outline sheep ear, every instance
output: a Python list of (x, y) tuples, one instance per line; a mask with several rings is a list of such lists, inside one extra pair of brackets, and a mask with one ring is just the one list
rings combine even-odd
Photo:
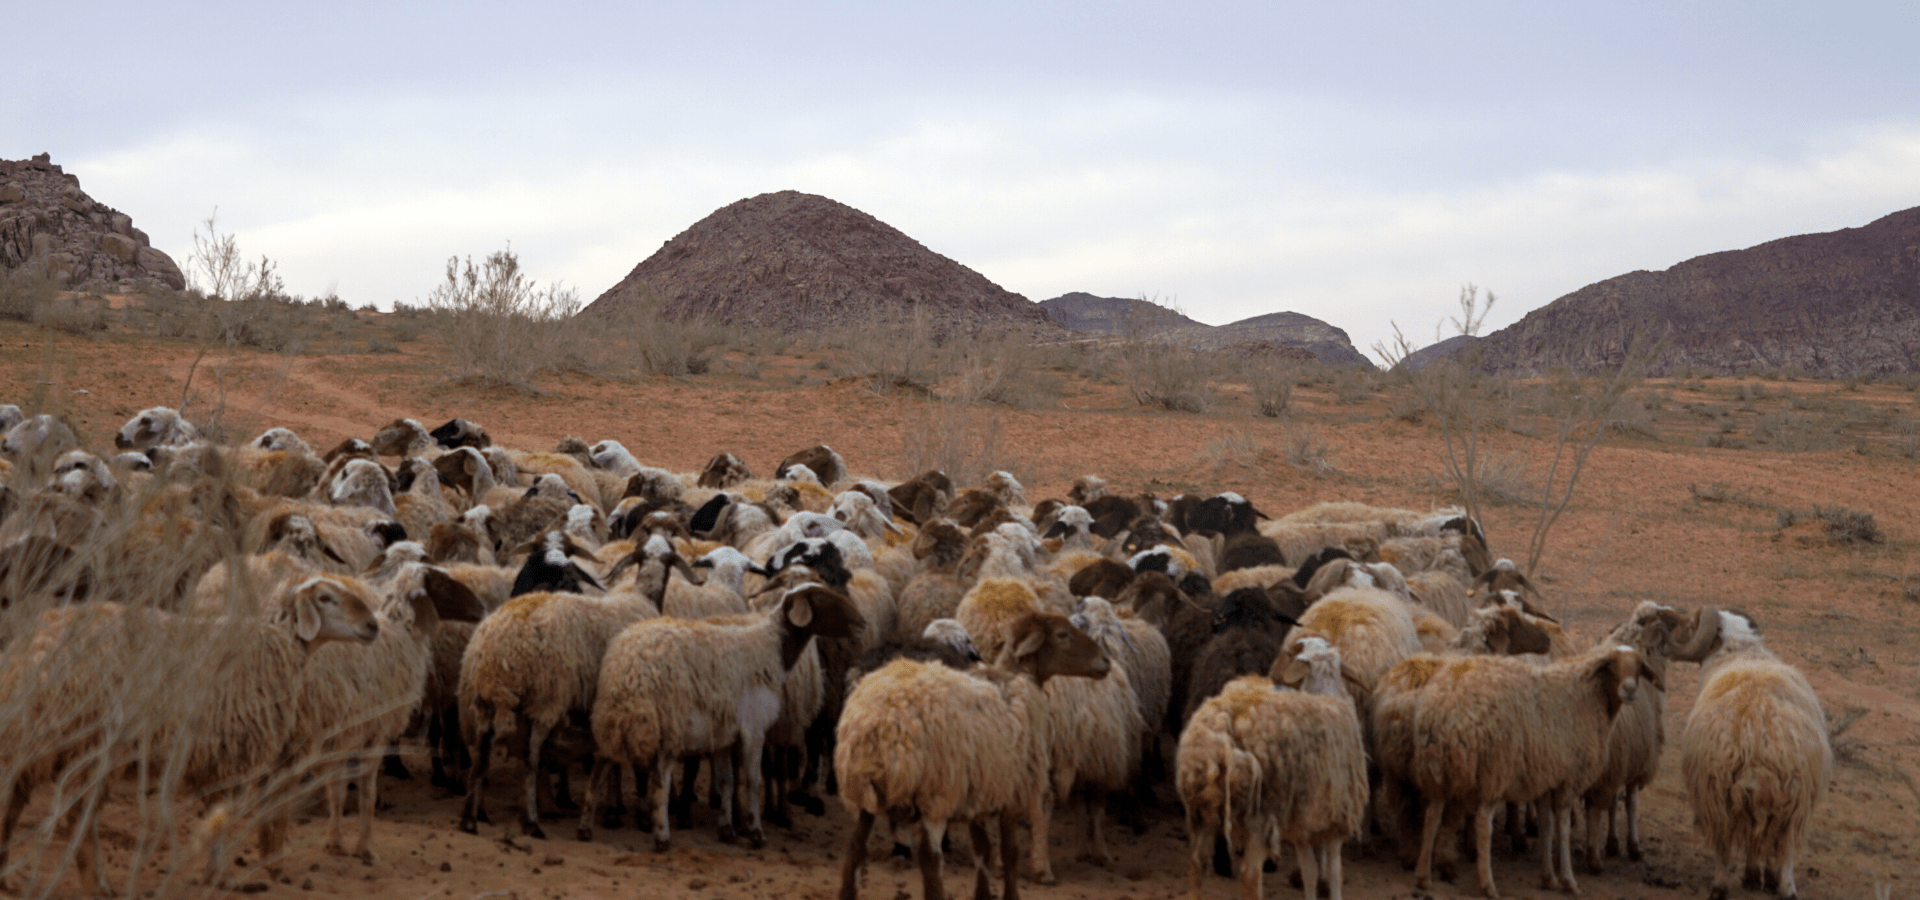
[(426, 595), (431, 599), (438, 619), (442, 621), (477, 623), (487, 615), (487, 609), (483, 601), (466, 585), (437, 567), (428, 567), (423, 582)]
[(808, 592), (804, 591), (789, 595), (786, 602), (786, 619), (794, 628), (805, 628), (810, 624), (813, 618), (813, 612), (811, 602), (808, 598)]
[(1656, 689), (1665, 691), (1664, 679), (1656, 669), (1644, 656), (1639, 663), (1640, 677), (1644, 679)]
[(435, 602), (425, 589), (417, 589), (410, 592), (408, 598), (413, 618), (412, 631), (416, 634), (427, 634), (437, 629), (441, 621)]
[(310, 643), (318, 636), (322, 626), (322, 618), (317, 597), (318, 587), (312, 587), (297, 594), (293, 601), (294, 624), (294, 635), (303, 642)]
[(1280, 683), (1297, 690), (1301, 688), (1305, 683), (1310, 674), (1310, 666), (1306, 661), (1296, 658), (1292, 658), (1287, 660), (1284, 668), (1279, 679)]
[(1503, 616), (1488, 622), (1485, 631), (1487, 645), (1493, 655), (1507, 655), (1511, 641), (1508, 630), (1511, 623), (1509, 619)]
[(1008, 650), (1014, 659), (1024, 659), (1040, 651), (1047, 638), (1046, 627), (1030, 619), (1015, 628), (1014, 641), (1008, 645)]

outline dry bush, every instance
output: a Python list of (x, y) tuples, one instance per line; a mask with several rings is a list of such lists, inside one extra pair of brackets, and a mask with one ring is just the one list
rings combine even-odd
[(987, 402), (1018, 408), (1032, 408), (1050, 406), (1057, 402), (1062, 390), (1060, 379), (1042, 368), (1042, 353), (1029, 335), (1009, 329), (992, 329), (977, 335), (953, 338), (945, 349), (957, 373), (953, 397), (970, 402)]
[(1330, 445), (1320, 437), (1315, 429), (1305, 426), (1288, 425), (1283, 433), (1283, 448), (1286, 460), (1290, 465), (1320, 477), (1337, 474), (1339, 470), (1333, 461), (1333, 451)]
[(1300, 376), (1298, 367), (1288, 363), (1271, 360), (1256, 359), (1250, 362), (1245, 374), (1255, 414), (1270, 418), (1279, 418), (1285, 416), (1289, 409), (1295, 384)]
[(1827, 540), (1837, 544), (1868, 543), (1877, 544), (1884, 543), (1885, 537), (1871, 513), (1840, 507), (1823, 507), (1816, 504), (1810, 513), (1784, 508), (1777, 513), (1776, 527), (1783, 530), (1801, 521), (1816, 520), (1822, 522)]
[(59, 295), (59, 285), (46, 275), (44, 265), (37, 265), (38, 260), (31, 260), (16, 269), (0, 268), (0, 319), (25, 322), (33, 322), (41, 311), (52, 304)]
[[(264, 866), (284, 864), (284, 858), (264, 859), (240, 842), (260, 824), (305, 809), (343, 768), (317, 756), (273, 760), (261, 769), (205, 791), (182, 780), (197, 737), (188, 724), (234, 714), (216, 705), (226, 687), (253, 679), (240, 652), (265, 600), (257, 586), (236, 578), (225, 615), (164, 615), (159, 610), (176, 607), (175, 584), (190, 584), (213, 559), (238, 560), (239, 542), (219, 523), (232, 521), (231, 487), (214, 481), (170, 486), (155, 479), (142, 494), (105, 502), (97, 522), (62, 533), (73, 557), (16, 558), (0, 588), (8, 607), (0, 620), (0, 641), (11, 653), (0, 669), (0, 776), (10, 786), (29, 767), (48, 766), (58, 779), (40, 784), (13, 838), (0, 878), (9, 896), (40, 897), (71, 894), (78, 856), (111, 801), (114, 806), (109, 851), (96, 871), (116, 896), (192, 897), (226, 895), (236, 883), (248, 892), (268, 886)], [(23, 532), (48, 528), (25, 506), (0, 526), (0, 545), (11, 545)], [(94, 600), (109, 596), (119, 602), (69, 605), (66, 596), (84, 568)], [(207, 877), (210, 851), (244, 853), (246, 864)], [(33, 641), (45, 615), (71, 614), (73, 627)], [(143, 507), (168, 510), (164, 529), (133, 513)], [(87, 627), (99, 615), (125, 616), (126, 628)], [(34, 485), (16, 480), (13, 489), (28, 497)]]
[(106, 303), (102, 297), (84, 295), (59, 296), (34, 310), (31, 317), (34, 324), (75, 335), (83, 335), (106, 330), (109, 324)]
[[(664, 313), (665, 299), (645, 288), (631, 302), (620, 310), (612, 322), (576, 320), (554, 331), (561, 343), (595, 350), (588, 367), (597, 371), (634, 374), (643, 377), (659, 375), (677, 377), (707, 373), (727, 341), (727, 329), (702, 317), (672, 318)], [(566, 350), (555, 350), (563, 358)]]
[(565, 324), (581, 306), (576, 291), (550, 286), (542, 291), (521, 270), (517, 256), (510, 249), (493, 252), (480, 265), (455, 257), (448, 259), (444, 280), (426, 300), (439, 317), (439, 326), (457, 369), (456, 377), (488, 385), (529, 388), (536, 373), (554, 368), (563, 361), (555, 357), (571, 343), (565, 339)]
[(1019, 465), (1018, 457), (1003, 442), (1001, 413), (998, 409), (980, 408), (960, 400), (929, 397), (921, 402), (903, 432), (902, 458), (908, 463), (900, 477), (905, 478), (933, 469), (944, 471), (958, 484), (976, 484), (996, 470), (1014, 471)]
[(891, 309), (867, 326), (822, 334), (835, 358), (827, 365), (841, 375), (863, 378), (873, 390), (884, 393), (903, 392), (930, 398), (933, 385), (947, 373), (948, 367), (930, 312), (917, 302), (910, 310)]
[(1787, 452), (1805, 452), (1825, 450), (1834, 448), (1835, 432), (1829, 424), (1811, 415), (1782, 412), (1763, 415), (1753, 426), (1753, 436), (1769, 445), (1771, 449)]
[(1331, 374), (1332, 382), (1331, 386), (1337, 403), (1344, 405), (1354, 405), (1368, 400), (1378, 385), (1378, 375), (1373, 370), (1356, 368), (1335, 369)]

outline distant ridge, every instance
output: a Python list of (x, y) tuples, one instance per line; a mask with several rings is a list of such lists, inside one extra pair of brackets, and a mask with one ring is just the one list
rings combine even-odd
[(1349, 337), (1342, 329), (1297, 312), (1268, 313), (1221, 326), (1208, 326), (1173, 310), (1143, 300), (1094, 296), (1084, 292), (1073, 292), (1039, 303), (1058, 323), (1077, 330), (1123, 333), (1130, 328), (1191, 338), (1200, 348), (1246, 352), (1263, 347), (1304, 351), (1324, 364), (1343, 368), (1372, 367), (1372, 363), (1352, 347)]
[(1668, 344), (1651, 366), (1652, 375), (1698, 370), (1722, 374), (1796, 367), (1820, 377), (1920, 372), (1920, 207), (1891, 214), (1861, 227), (1783, 238), (1750, 248), (1703, 255), (1660, 271), (1635, 271), (1586, 286), (1528, 314), (1518, 322), (1482, 339), (1483, 365), (1491, 369), (1539, 373), (1560, 364), (1580, 369), (1619, 365), (1637, 328)]
[(144, 283), (180, 290), (186, 286), (182, 271), (166, 253), (152, 246), (146, 233), (134, 226), (130, 216), (97, 201), (81, 190), (78, 176), (65, 172), (45, 152), (26, 160), (0, 160), (0, 268), (13, 269), (35, 263), (58, 284), (71, 289), (132, 290)]
[(637, 266), (580, 313), (590, 319), (611, 319), (655, 297), (669, 316), (703, 315), (723, 324), (799, 331), (872, 324), (887, 317), (905, 317), (919, 308), (939, 331), (999, 324), (1051, 335), (1060, 332), (1038, 305), (997, 285), (971, 269), (933, 251), (875, 217), (822, 196), (789, 190), (755, 196), (727, 205), (688, 227)]

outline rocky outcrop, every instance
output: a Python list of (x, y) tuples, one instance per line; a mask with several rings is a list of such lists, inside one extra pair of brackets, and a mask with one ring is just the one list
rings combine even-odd
[(1747, 249), (1699, 256), (1662, 271), (1636, 271), (1584, 287), (1487, 336), (1480, 344), (1482, 364), (1490, 369), (1534, 373), (1563, 365), (1579, 370), (1618, 366), (1637, 332), (1666, 344), (1649, 371), (1657, 376), (1690, 370), (1727, 374), (1795, 367), (1819, 377), (1920, 372), (1920, 207), (1895, 213), (1858, 228), (1784, 238)]
[(10, 269), (41, 264), (56, 282), (72, 289), (131, 290), (145, 282), (178, 290), (186, 286), (182, 271), (166, 253), (152, 247), (146, 234), (132, 224), (130, 216), (96, 201), (82, 191), (77, 176), (66, 173), (44, 153), (25, 161), (0, 160), (0, 266)]
[(1354, 349), (1345, 331), (1301, 313), (1283, 312), (1262, 315), (1221, 326), (1208, 326), (1176, 311), (1144, 300), (1100, 297), (1075, 291), (1040, 303), (1054, 320), (1074, 330), (1139, 336), (1160, 335), (1191, 341), (1201, 349), (1246, 354), (1255, 352), (1314, 359), (1327, 365), (1341, 368), (1372, 367), (1372, 363)]
[(656, 304), (666, 316), (701, 316), (722, 324), (799, 331), (861, 326), (923, 313), (937, 334), (1000, 324), (1047, 335), (1060, 332), (1036, 305), (863, 212), (824, 197), (783, 190), (741, 200), (710, 214), (671, 240), (580, 313), (586, 318), (611, 321), (638, 307)]

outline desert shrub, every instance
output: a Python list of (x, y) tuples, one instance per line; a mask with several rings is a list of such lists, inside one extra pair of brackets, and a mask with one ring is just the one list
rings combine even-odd
[(1271, 418), (1280, 418), (1286, 414), (1290, 405), (1297, 375), (1296, 367), (1280, 362), (1269, 360), (1255, 360), (1249, 364), (1246, 375), (1254, 413), (1260, 416)]
[(1377, 374), (1371, 370), (1358, 368), (1335, 370), (1332, 377), (1332, 387), (1336, 402), (1345, 405), (1358, 404), (1370, 398), (1377, 385)]
[(1250, 470), (1259, 470), (1278, 455), (1257, 434), (1241, 429), (1233, 429), (1221, 433), (1210, 439), (1203, 447), (1199, 455), (1200, 460), (1212, 464), (1211, 477), (1217, 480), (1228, 466), (1235, 466)]
[(945, 352), (930, 311), (916, 302), (910, 309), (890, 309), (867, 326), (827, 333), (821, 337), (833, 359), (819, 360), (841, 376), (863, 379), (873, 390), (884, 393), (902, 392), (922, 396), (931, 396), (933, 387), (949, 370)]
[(391, 331), (393, 341), (404, 343), (412, 342), (418, 339), (424, 330), (424, 326), (419, 320), (409, 317), (396, 322)]
[(384, 338), (376, 337), (368, 340), (366, 352), (370, 354), (396, 354), (400, 352), (399, 348), (392, 342)]
[(957, 371), (953, 396), (972, 402), (989, 402), (1017, 408), (1031, 408), (1050, 405), (1057, 401), (1062, 389), (1060, 379), (1042, 369), (1040, 353), (1029, 336), (1012, 330), (992, 330), (977, 336), (953, 339), (946, 348)]
[(1734, 385), (1732, 395), (1735, 400), (1746, 403), (1767, 399), (1772, 395), (1765, 385), (1758, 382), (1741, 382)]
[(1826, 507), (1815, 505), (1810, 513), (1783, 508), (1776, 516), (1777, 528), (1785, 529), (1801, 521), (1812, 520), (1820, 521), (1829, 540), (1835, 543), (1884, 543), (1885, 537), (1871, 513), (1840, 507)]
[(1319, 477), (1338, 474), (1339, 470), (1333, 461), (1334, 450), (1312, 427), (1289, 425), (1283, 433), (1283, 451), (1288, 464)]
[(71, 334), (81, 335), (104, 330), (109, 326), (106, 304), (103, 298), (81, 295), (66, 296), (58, 296), (34, 310), (31, 317), (32, 323)]
[(580, 305), (576, 291), (552, 286), (542, 290), (522, 272), (517, 255), (509, 249), (492, 253), (477, 267), (471, 259), (449, 258), (444, 280), (426, 300), (436, 313), (459, 376), (485, 384), (520, 387), (529, 387), (535, 374), (554, 365), (558, 349), (567, 343), (561, 331)]
[(1788, 452), (1805, 452), (1829, 449), (1833, 447), (1834, 430), (1824, 422), (1812, 416), (1792, 413), (1771, 413), (1762, 416), (1753, 426), (1753, 434), (1756, 439), (1765, 442), (1773, 449)]
[(29, 262), (16, 269), (0, 268), (0, 319), (32, 323), (41, 311), (52, 304), (59, 295), (58, 284), (46, 275), (44, 267)]
[(598, 347), (595, 365), (604, 370), (631, 372), (638, 375), (680, 377), (707, 373), (729, 339), (725, 328), (702, 316), (675, 317), (667, 314), (665, 298), (645, 289), (614, 315), (613, 321), (573, 321), (557, 333), (564, 342), (580, 347)]
[(1003, 440), (1003, 428), (1000, 410), (989, 407), (982, 407), (957, 399), (929, 396), (918, 403), (918, 408), (902, 431), (902, 458), (907, 464), (900, 477), (909, 477), (931, 469), (943, 470), (958, 484), (975, 484), (995, 470), (1016, 471), (1020, 462)]

